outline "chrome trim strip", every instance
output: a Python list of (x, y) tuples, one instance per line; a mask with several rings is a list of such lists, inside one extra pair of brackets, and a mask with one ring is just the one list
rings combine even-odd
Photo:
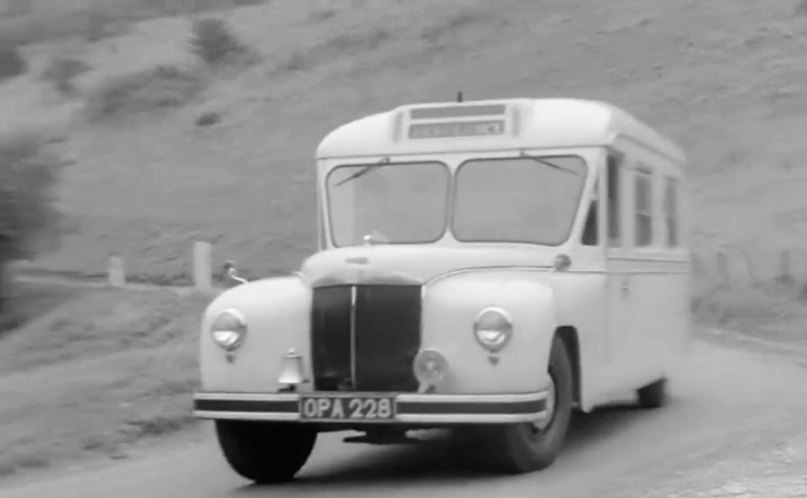
[(356, 387), (356, 314), (357, 292), (357, 285), (351, 285), (351, 301), (350, 324), (350, 339), (351, 357), (350, 361), (351, 365), (351, 379), (352, 387)]
[(297, 402), (300, 396), (296, 393), (246, 393), (224, 392), (218, 392), (198, 391), (193, 394), (193, 400), (215, 400), (238, 401), (251, 401), (286, 402)]
[[(639, 260), (654, 263), (669, 263), (681, 268), (645, 270), (627, 267), (623, 269), (608, 268), (584, 270), (573, 269), (565, 270), (558, 274), (601, 274), (605, 275), (612, 274), (625, 274), (627, 273), (641, 275), (645, 274), (649, 275), (654, 274), (691, 274), (690, 266), (686, 261), (672, 260)], [(552, 268), (551, 266), (533, 266), (504, 265), (500, 266), (490, 266), (458, 269), (449, 271), (433, 277), (425, 282), (423, 293), (425, 298), (426, 287), (433, 285), (445, 279), (459, 275), (469, 273), (488, 271), (519, 271), (530, 272), (549, 273)]]
[(542, 400), (547, 397), (547, 390), (532, 393), (486, 394), (428, 394), (406, 393), (348, 392), (329, 392), (315, 391), (303, 393), (244, 393), (222, 392), (194, 392), (193, 398), (199, 400), (267, 401), (298, 402), (302, 396), (357, 397), (366, 396), (385, 396), (395, 398), (396, 402), (439, 403), (466, 403), (470, 402), (477, 403), (516, 403)]
[(453, 415), (449, 414), (444, 415), (440, 414), (423, 415), (403, 414), (396, 416), (396, 421), (404, 423), (421, 424), (452, 424), (475, 423), (503, 423), (534, 422), (541, 421), (546, 418), (545, 412), (531, 414), (498, 414), (492, 415), (488, 414), (484, 415), (462, 414)]
[(266, 412), (262, 413), (236, 412), (204, 411), (198, 411), (194, 410), (193, 416), (200, 419), (219, 420), (248, 420), (271, 421), (300, 421), (299, 413), (290, 413)]
[(470, 402), (477, 403), (514, 403), (536, 401), (546, 399), (549, 391), (541, 391), (541, 392), (517, 394), (419, 394), (413, 393), (399, 394), (395, 397), (396, 402), (439, 403), (466, 403)]
[(323, 423), (330, 425), (389, 425), (398, 423), (417, 424), (451, 424), (480, 423), (485, 424), (529, 422), (542, 421), (545, 417), (544, 412), (532, 414), (490, 414), (478, 415), (470, 414), (444, 415), (440, 414), (426, 415), (405, 414), (397, 415), (395, 419), (387, 420), (372, 420), (360, 421), (354, 420), (319, 422), (301, 422), (298, 414), (276, 413), (217, 412), (203, 411), (194, 411), (193, 414), (196, 418), (212, 420), (246, 420), (295, 422), (316, 424)]
[(482, 266), (470, 268), (465, 268), (449, 271), (428, 279), (424, 284), (424, 286), (432, 285), (437, 282), (460, 274), (487, 271), (505, 270), (510, 271), (524, 271), (545, 272), (549, 272), (552, 266), (529, 266), (507, 265), (503, 265), (499, 266)]

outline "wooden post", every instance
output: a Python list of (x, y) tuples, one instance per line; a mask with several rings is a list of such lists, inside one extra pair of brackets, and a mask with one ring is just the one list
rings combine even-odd
[(0, 259), (0, 318), (6, 311), (7, 301), (10, 295), (10, 285), (11, 281), (10, 270), (10, 264), (8, 261)]
[(691, 251), (691, 263), (692, 273), (693, 279), (699, 279), (704, 278), (706, 272), (703, 261), (702, 262), (701, 257), (696, 251)]
[(198, 241), (194, 243), (193, 256), (193, 268), (194, 284), (197, 290), (204, 291), (208, 291), (212, 289), (212, 274), (211, 247), (210, 243), (202, 241)]
[(110, 255), (108, 263), (108, 284), (113, 287), (125, 287), (126, 283), (126, 278), (125, 263), (123, 257), (116, 255)]
[(781, 284), (790, 286), (794, 283), (794, 279), (791, 264), (791, 256), (789, 250), (786, 249), (781, 251), (779, 263), (779, 274), (777, 279)]
[(728, 284), (731, 278), (728, 265), (727, 256), (724, 251), (718, 251), (716, 255), (716, 267), (717, 273), (719, 278), (723, 284)]

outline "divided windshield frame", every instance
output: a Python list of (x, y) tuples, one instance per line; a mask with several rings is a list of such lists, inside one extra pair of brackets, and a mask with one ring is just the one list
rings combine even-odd
[[(382, 242), (386, 245), (408, 245), (431, 244), (438, 242), (450, 234), (457, 242), (471, 244), (522, 244), (546, 247), (556, 247), (567, 243), (572, 234), (591, 170), (589, 162), (581, 154), (567, 153), (544, 154), (485, 157), (475, 157), (462, 160), (454, 170), (443, 160), (423, 160), (377, 163), (373, 162), (340, 164), (330, 169), (323, 180), (326, 211), (323, 215), (327, 218), (329, 240), (333, 247), (354, 247), (360, 244), (339, 245), (335, 235), (333, 219), (332, 190), (335, 186), (331, 184), (332, 175), (336, 172), (348, 168), (359, 169), (368, 167), (381, 168), (431, 164), (444, 169), (448, 176), (444, 197), (445, 201), (442, 211), (443, 222), (441, 232), (434, 238), (419, 240)], [(503, 162), (517, 160), (534, 160), (539, 167), (551, 167), (546, 165), (542, 165), (542, 161), (552, 161), (552, 159), (569, 159), (572, 158), (579, 160), (582, 166), (580, 184), (576, 193), (573, 213), (569, 216), (568, 225), (560, 242), (537, 242), (533, 240), (471, 239), (462, 239), (457, 237), (455, 231), (455, 210), (457, 199), (456, 186), (461, 170), (469, 164), (482, 161), (491, 162)], [(368, 175), (377, 174), (373, 171), (367, 171)]]

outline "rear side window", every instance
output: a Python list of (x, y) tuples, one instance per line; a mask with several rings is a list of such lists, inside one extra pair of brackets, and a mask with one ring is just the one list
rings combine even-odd
[(621, 234), (621, 204), (620, 199), (621, 195), (620, 188), (621, 174), (622, 166), (621, 157), (611, 154), (607, 158), (607, 202), (608, 224), (607, 228), (608, 232), (607, 237), (609, 247), (620, 247), (622, 243)]
[(679, 247), (681, 243), (679, 231), (680, 229), (678, 217), (678, 181), (676, 178), (666, 177), (664, 192), (664, 218), (666, 231), (667, 247)]
[(634, 243), (635, 247), (646, 247), (652, 245), (653, 241), (653, 200), (652, 196), (653, 192), (652, 172), (645, 169), (638, 169), (635, 173), (635, 195), (634, 212), (635, 216)]

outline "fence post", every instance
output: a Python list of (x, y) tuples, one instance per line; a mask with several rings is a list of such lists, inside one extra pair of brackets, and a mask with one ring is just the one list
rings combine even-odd
[(705, 273), (705, 266), (700, 255), (694, 250), (690, 252), (692, 274), (694, 278), (703, 278)]
[(779, 274), (777, 279), (781, 284), (786, 285), (791, 285), (794, 283), (794, 279), (792, 270), (791, 265), (791, 259), (790, 250), (785, 249), (780, 252), (779, 267)]
[(113, 287), (125, 287), (126, 283), (126, 275), (124, 259), (118, 255), (110, 255), (108, 263), (108, 284)]
[(716, 253), (716, 268), (718, 276), (722, 282), (722, 283), (727, 284), (730, 282), (730, 275), (726, 253), (721, 250)]
[(193, 256), (193, 268), (194, 284), (197, 290), (204, 291), (208, 291), (212, 289), (212, 274), (211, 247), (210, 243), (203, 241), (197, 241), (194, 243)]

